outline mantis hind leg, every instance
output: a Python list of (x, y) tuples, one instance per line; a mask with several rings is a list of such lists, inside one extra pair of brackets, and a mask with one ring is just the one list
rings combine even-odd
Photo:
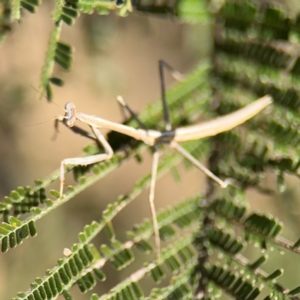
[(206, 175), (217, 183), (222, 187), (220, 188), (226, 188), (231, 182), (231, 180), (229, 179), (224, 181), (222, 180), (214, 174), (207, 168), (202, 164), (193, 156), (182, 147), (178, 144), (175, 142), (171, 142), (170, 146), (173, 150), (174, 149), (180, 153), (185, 158), (191, 162), (194, 166), (200, 170)]

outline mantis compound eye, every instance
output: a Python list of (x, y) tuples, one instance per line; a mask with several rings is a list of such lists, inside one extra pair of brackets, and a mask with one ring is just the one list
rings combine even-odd
[(65, 110), (64, 123), (69, 127), (73, 127), (75, 125), (76, 119), (76, 109), (74, 104), (70, 102), (67, 102), (65, 106)]

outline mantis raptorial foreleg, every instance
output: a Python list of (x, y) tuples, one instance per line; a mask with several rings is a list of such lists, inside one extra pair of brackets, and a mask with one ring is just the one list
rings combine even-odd
[(100, 130), (96, 127), (90, 126), (96, 138), (100, 143), (103, 147), (106, 153), (85, 157), (69, 158), (62, 160), (60, 168), (60, 197), (64, 196), (63, 195), (63, 189), (65, 177), (65, 166), (72, 165), (83, 165), (83, 166), (103, 161), (110, 159), (113, 155), (113, 150), (110, 145), (102, 134)]

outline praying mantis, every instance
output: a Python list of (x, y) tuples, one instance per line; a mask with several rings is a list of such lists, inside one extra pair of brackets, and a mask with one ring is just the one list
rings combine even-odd
[[(227, 180), (223, 181), (215, 175), (179, 144), (182, 142), (204, 138), (216, 135), (220, 133), (228, 131), (242, 124), (256, 115), (260, 112), (272, 102), (272, 98), (268, 95), (262, 97), (250, 104), (234, 112), (224, 116), (218, 117), (212, 120), (189, 126), (172, 129), (169, 112), (166, 99), (164, 75), (164, 67), (170, 72), (175, 79), (182, 80), (183, 76), (166, 62), (161, 60), (159, 63), (159, 70), (161, 85), (162, 102), (165, 124), (165, 131), (160, 131), (149, 129), (143, 124), (121, 96), (116, 97), (119, 103), (138, 123), (140, 127), (138, 129), (125, 125), (114, 122), (95, 116), (76, 111), (75, 105), (69, 102), (65, 106), (65, 115), (56, 117), (56, 129), (59, 121), (74, 131), (81, 134), (97, 140), (103, 147), (106, 152), (88, 157), (67, 158), (61, 161), (60, 170), (60, 198), (63, 198), (63, 189), (65, 177), (65, 167), (69, 165), (87, 165), (103, 161), (108, 160), (113, 156), (114, 152), (110, 145), (101, 132), (101, 128), (112, 130), (139, 140), (153, 148), (154, 152), (153, 156), (149, 198), (149, 202), (152, 218), (154, 234), (156, 257), (159, 257), (160, 251), (160, 244), (159, 229), (154, 202), (155, 186), (160, 153), (157, 146), (159, 144), (166, 144), (179, 153), (223, 188), (227, 188), (229, 181)], [(80, 131), (73, 126), (78, 120), (89, 125), (93, 133), (86, 133), (84, 130)]]

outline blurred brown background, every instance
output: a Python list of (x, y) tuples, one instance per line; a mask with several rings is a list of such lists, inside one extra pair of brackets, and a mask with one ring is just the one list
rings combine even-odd
[[(191, 25), (175, 23), (171, 20), (136, 14), (123, 19), (113, 15), (102, 17), (94, 15), (80, 17), (73, 27), (63, 26), (62, 40), (76, 47), (72, 72), (68, 73), (56, 70), (66, 81), (65, 87), (54, 89), (54, 101), (56, 105), (47, 103), (45, 99), (39, 100), (38, 82), (50, 31), (54, 28), (49, 15), (53, 8), (47, 1), (41, 5), (37, 14), (31, 15), (25, 11), (22, 23), (15, 26), (0, 49), (0, 194), (1, 198), (18, 186), (32, 185), (35, 178), (44, 178), (59, 167), (60, 161), (64, 158), (78, 156), (88, 141), (61, 127), (57, 141), (50, 140), (54, 132), (53, 119), (56, 115), (63, 114), (64, 103), (73, 101), (80, 111), (101, 116), (107, 119), (120, 122), (122, 118), (115, 101), (116, 95), (122, 95), (137, 112), (142, 111), (145, 104), (159, 99), (159, 83), (157, 63), (159, 59), (164, 59), (180, 71), (185, 72), (193, 68), (201, 58), (208, 57), (212, 45), (210, 25)], [(50, 214), (37, 223), (38, 235), (35, 239), (26, 240), (23, 245), (0, 256), (0, 299), (9, 299), (19, 291), (25, 291), (36, 276), (43, 276), (46, 269), (54, 266), (58, 258), (62, 257), (63, 248), (72, 246), (77, 240), (77, 233), (87, 224), (100, 218), (101, 212), (107, 204), (116, 200), (118, 195), (129, 192), (135, 180), (150, 170), (151, 158), (149, 153), (141, 165), (133, 161), (123, 166), (70, 202)], [(185, 173), (183, 168), (182, 183), (176, 185), (170, 174), (157, 184), (156, 204), (159, 208), (204, 190), (202, 173), (194, 170)], [(296, 233), (299, 217), (291, 203), (298, 206), (299, 182), (291, 180), (291, 185), (298, 189), (288, 189), (290, 204), (283, 203), (280, 196), (273, 198), (257, 198), (250, 206), (279, 216), (291, 229), (285, 234), (294, 240), (298, 237)], [(133, 223), (141, 222), (144, 217), (149, 217), (147, 190), (132, 204), (127, 207), (114, 222), (115, 228), (123, 232), (130, 229)], [(109, 280), (101, 286), (105, 291), (115, 283)], [(300, 279), (294, 274), (292, 287)], [(291, 264), (295, 267), (295, 262), (289, 259), (284, 266)], [(88, 299), (87, 295), (78, 295), (77, 299)], [(268, 184), (274, 184), (274, 178), (268, 178)], [(28, 126), (46, 121), (44, 124)], [(67, 184), (73, 180), (68, 176)], [(168, 83), (173, 84), (169, 77)]]

